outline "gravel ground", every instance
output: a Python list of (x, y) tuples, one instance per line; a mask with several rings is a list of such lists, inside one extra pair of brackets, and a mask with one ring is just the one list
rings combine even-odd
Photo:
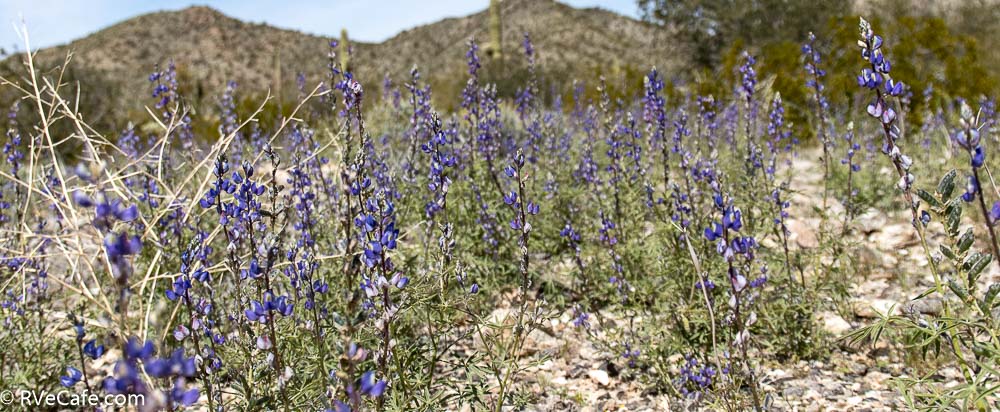
[[(598, 349), (583, 332), (573, 327), (571, 314), (567, 312), (552, 322), (550, 334), (535, 331), (529, 338), (526, 353), (548, 355), (546, 361), (524, 373), (521, 384), (532, 393), (536, 401), (527, 410), (544, 411), (653, 411), (698, 409), (665, 394), (649, 394), (639, 382), (628, 380), (618, 373), (621, 365)], [(907, 409), (894, 385), (894, 378), (911, 377), (927, 370), (918, 371), (906, 364), (903, 351), (882, 343), (851, 347), (838, 339), (828, 359), (781, 364), (766, 361), (761, 367), (763, 388), (771, 399), (771, 410), (794, 411), (886, 411)], [(852, 238), (858, 246), (852, 253), (864, 261), (867, 270), (852, 276), (851, 299), (842, 311), (846, 317), (832, 311), (819, 312), (818, 320), (831, 335), (841, 337), (890, 309), (936, 315), (941, 301), (927, 300), (912, 305), (909, 300), (932, 283), (930, 276), (923, 268), (927, 266), (907, 218), (901, 214), (869, 210), (858, 217)], [(821, 205), (822, 169), (817, 163), (818, 151), (801, 153), (793, 165), (797, 172), (791, 187), (802, 190), (793, 201), (791, 212), (795, 219), (790, 222), (791, 240), (800, 249), (818, 248), (817, 233), (820, 220), (814, 211), (814, 205)], [(943, 367), (935, 371), (935, 378), (946, 382), (960, 377), (957, 368)], [(826, 212), (835, 219), (841, 219), (843, 208), (832, 198)], [(983, 281), (1000, 281), (1000, 272), (994, 264)], [(942, 234), (930, 232), (932, 241), (940, 240)]]

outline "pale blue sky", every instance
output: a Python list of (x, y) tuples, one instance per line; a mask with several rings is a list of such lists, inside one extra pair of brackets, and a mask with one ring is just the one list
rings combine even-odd
[[(25, 49), (14, 28), (23, 20), (27, 25), (33, 49), (65, 43), (130, 17), (158, 10), (176, 10), (195, 4), (210, 5), (228, 15), (250, 22), (263, 22), (280, 27), (294, 29), (318, 35), (338, 35), (342, 27), (346, 27), (353, 38), (363, 41), (381, 41), (402, 30), (448, 17), (463, 16), (486, 8), (488, 0), (289, 0), (280, 1), (220, 0), (215, 1), (169, 0), (142, 1), (138, 0), (0, 0), (0, 46), (10, 51), (15, 44), (18, 50)], [(636, 2), (631, 0), (559, 0), (577, 7), (597, 6), (633, 17), (638, 15)]]

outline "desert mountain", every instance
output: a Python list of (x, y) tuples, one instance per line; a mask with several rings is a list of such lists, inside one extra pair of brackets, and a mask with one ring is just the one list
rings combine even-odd
[[(242, 90), (265, 91), (295, 95), (290, 89), (297, 73), (304, 73), (311, 83), (325, 79), (329, 38), (238, 20), (209, 7), (194, 6), (182, 10), (157, 12), (134, 17), (67, 44), (38, 51), (37, 61), (50, 65), (59, 64), (69, 52), (73, 54), (73, 66), (103, 79), (121, 104), (131, 107), (148, 96), (147, 76), (157, 66), (172, 60), (177, 65), (182, 81), (194, 84), (199, 95), (216, 96), (227, 80), (237, 80)], [(511, 59), (519, 58), (524, 33), (530, 33), (538, 54), (539, 64), (562, 77), (591, 74), (599, 69), (626, 67), (643, 71), (654, 65), (669, 71), (673, 58), (670, 35), (656, 26), (598, 8), (579, 9), (551, 0), (504, 0), (501, 5), (504, 53)], [(463, 69), (467, 40), (474, 37), (485, 43), (488, 38), (488, 12), (484, 10), (468, 16), (447, 19), (403, 31), (381, 43), (351, 42), (352, 52), (351, 64), (367, 87), (376, 87), (386, 73), (398, 80), (415, 64), (425, 73), (438, 76), (458, 75)], [(16, 55), (5, 63), (21, 59)], [(338, 27), (336, 20), (330, 26)]]

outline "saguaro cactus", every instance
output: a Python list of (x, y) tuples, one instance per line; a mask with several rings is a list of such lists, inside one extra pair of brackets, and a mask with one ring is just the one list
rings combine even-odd
[(271, 80), (273, 89), (280, 112), (283, 108), (282, 104), (283, 100), (282, 80), (283, 78), (282, 67), (282, 58), (280, 49), (276, 49), (272, 57), (272, 67), (273, 65), (272, 74), (273, 78)]
[(489, 23), (490, 41), (485, 51), (488, 56), (497, 60), (501, 60), (503, 56), (502, 49), (502, 35), (501, 0), (491, 0), (489, 10)]
[(338, 52), (340, 59), (340, 65), (342, 69), (346, 71), (351, 71), (350, 62), (351, 64), (350, 48), (348, 36), (346, 28), (343, 28), (341, 31), (340, 41), (339, 45), (340, 49)]

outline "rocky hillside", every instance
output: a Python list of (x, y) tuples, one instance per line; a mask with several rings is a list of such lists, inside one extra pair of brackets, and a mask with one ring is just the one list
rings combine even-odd
[[(631, 65), (645, 67), (654, 65), (665, 67), (670, 53), (670, 39), (665, 31), (651, 25), (601, 9), (577, 9), (551, 0), (505, 0), (502, 5), (502, 16), (504, 23), (503, 47), (508, 56), (519, 53), (524, 33), (529, 33), (539, 53), (540, 64), (550, 69), (591, 69), (597, 66)], [(488, 14), (484, 11), (466, 17), (450, 19), (404, 31), (389, 40), (365, 49), (359, 57), (361, 62), (379, 62), (376, 68), (381, 71), (407, 67), (416, 63), (432, 72), (442, 71), (457, 63), (461, 66), (466, 42), (471, 36), (483, 40), (488, 39), (487, 26)]]
[[(118, 104), (133, 107), (148, 95), (147, 77), (156, 65), (172, 60), (176, 63), (182, 82), (194, 90), (198, 98), (218, 95), (227, 80), (236, 80), (244, 91), (266, 91), (295, 97), (291, 89), (296, 73), (305, 73), (311, 82), (322, 80), (327, 62), (329, 39), (295, 31), (240, 21), (209, 7), (198, 6), (176, 11), (157, 12), (132, 18), (65, 45), (39, 51), (37, 60), (51, 66), (60, 62), (72, 52), (75, 69), (87, 71), (89, 78), (98, 77), (113, 90)], [(530, 33), (538, 51), (540, 64), (551, 72), (591, 74), (600, 66), (608, 70), (624, 67), (645, 70), (654, 65), (664, 69), (670, 69), (671, 41), (663, 29), (601, 9), (578, 9), (550, 0), (507, 0), (502, 3), (504, 52), (511, 58), (518, 58), (523, 33)], [(406, 30), (381, 43), (352, 42), (352, 65), (363, 81), (374, 88), (386, 73), (398, 78), (415, 65), (433, 76), (452, 76), (464, 68), (465, 41), (473, 37), (486, 41), (488, 14), (486, 10), (469, 16), (449, 19)], [(15, 56), (5, 63), (10, 64), (21, 58)]]

